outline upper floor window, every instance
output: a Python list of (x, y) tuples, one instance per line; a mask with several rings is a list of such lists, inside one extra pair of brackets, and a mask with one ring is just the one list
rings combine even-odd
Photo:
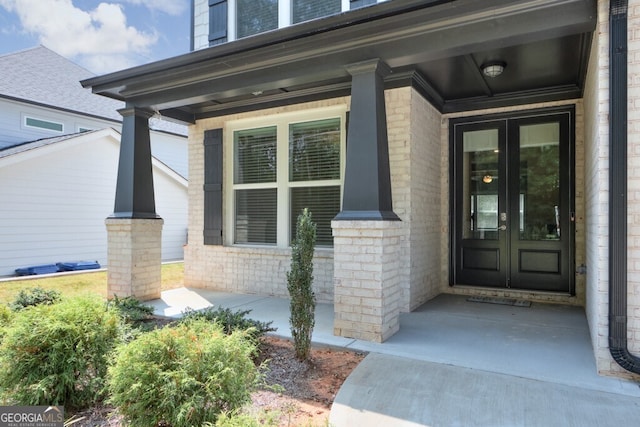
[(322, 17), (337, 14), (341, 12), (342, 4), (342, 0), (292, 0), (292, 22), (297, 23)]
[(279, 28), (278, 27), (278, 0), (236, 0), (237, 10), (236, 12), (237, 16), (237, 38), (241, 38)]
[(389, 0), (194, 0), (192, 37), (193, 49), (195, 50), (289, 26), (295, 24), (360, 8)]

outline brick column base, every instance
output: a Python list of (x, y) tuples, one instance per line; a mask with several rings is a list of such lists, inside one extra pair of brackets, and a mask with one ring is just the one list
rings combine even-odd
[(398, 221), (332, 221), (334, 240), (334, 335), (377, 342), (383, 342), (399, 330), (399, 313), (401, 288), (400, 277), (400, 241), (402, 233), (402, 223)]
[(148, 219), (106, 218), (106, 223), (108, 238), (108, 298), (132, 296), (142, 301), (160, 298), (161, 290), (161, 242), (163, 219)]

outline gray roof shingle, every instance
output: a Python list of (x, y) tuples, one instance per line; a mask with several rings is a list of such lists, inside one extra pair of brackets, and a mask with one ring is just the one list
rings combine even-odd
[(77, 137), (82, 134), (83, 135), (98, 132), (100, 132), (96, 130), (92, 131), (88, 131), (80, 133), (71, 134), (48, 138), (44, 138), (34, 141), (30, 141), (26, 142), (6, 148), (0, 150), (0, 159), (6, 157), (42, 147), (60, 142)]
[[(79, 81), (96, 75), (42, 45), (34, 48), (24, 50), (0, 56), (0, 95), (33, 103), (43, 104), (54, 108), (61, 109), (121, 122), (122, 118), (116, 110), (125, 107), (123, 102), (94, 94), (80, 85)], [(161, 120), (151, 119), (151, 128), (180, 135), (187, 135), (186, 126)]]

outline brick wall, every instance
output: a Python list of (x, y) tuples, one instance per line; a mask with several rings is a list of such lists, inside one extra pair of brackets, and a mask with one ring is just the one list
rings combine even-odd
[(140, 219), (108, 218), (105, 222), (107, 227), (108, 243), (108, 298), (133, 296), (143, 301), (160, 298), (161, 288), (161, 242), (163, 219)]
[[(446, 199), (442, 192), (446, 185), (447, 173), (442, 170), (443, 161), (430, 153), (440, 152), (440, 114), (410, 87), (385, 91), (387, 115), (391, 175), (394, 211), (401, 219), (401, 256), (402, 267), (400, 307), (402, 311), (409, 311), (439, 293), (446, 276), (440, 273), (447, 263), (446, 252), (442, 252), (443, 241), (447, 241), (447, 228), (441, 224), (441, 200)], [(190, 127), (189, 142), (190, 183), (189, 190), (190, 209), (189, 214), (189, 243), (185, 251), (185, 283), (189, 286), (239, 292), (286, 296), (286, 272), (289, 268), (290, 251), (286, 249), (203, 245), (202, 238), (203, 217), (203, 134), (205, 130), (224, 127), (225, 122), (248, 118), (340, 105), (349, 105), (349, 97), (339, 98), (203, 120)], [(333, 301), (333, 249), (317, 249), (314, 270), (316, 292), (319, 301)], [(223, 203), (227, 204), (227, 198), (223, 196)]]
[[(248, 118), (300, 111), (304, 109), (315, 109), (332, 106), (349, 104), (349, 97), (343, 97), (330, 100), (321, 101), (264, 110), (256, 112), (238, 114), (201, 120), (189, 128), (189, 156), (190, 174), (189, 197), (189, 241), (185, 251), (185, 286), (215, 289), (233, 292), (288, 297), (286, 273), (290, 268), (291, 253), (289, 249), (275, 248), (230, 246), (212, 246), (203, 244), (203, 225), (204, 211), (203, 204), (204, 148), (202, 143), (205, 129), (224, 128), (225, 122)], [(315, 253), (314, 262), (314, 289), (319, 302), (333, 302), (333, 249), (318, 248)], [(225, 206), (229, 202), (226, 193), (222, 198)], [(224, 150), (231, 149), (225, 145)]]
[[(609, 234), (609, 32), (609, 1), (599, 0), (598, 5), (598, 22), (593, 41), (584, 95), (585, 127), (585, 211), (587, 219), (585, 229), (586, 263), (588, 267), (586, 290), (586, 311), (597, 368), (600, 374), (626, 377), (638, 380), (640, 376), (631, 374), (620, 367), (611, 357), (608, 346), (609, 250), (608, 242)], [(631, 1), (629, 6), (628, 95), (628, 280), (627, 304), (628, 326), (628, 346), (632, 353), (640, 355), (640, 229), (637, 225), (640, 221), (640, 133), (640, 33), (640, 5)]]
[(407, 218), (409, 225), (409, 264), (406, 269), (410, 272), (410, 287), (408, 296), (403, 299), (402, 311), (411, 311), (442, 292), (446, 288), (448, 267), (448, 217), (442, 217), (443, 209), (448, 213), (449, 178), (448, 173), (448, 142), (442, 145), (441, 136), (441, 114), (413, 89), (411, 94), (410, 127), (410, 195), (410, 205)]
[(599, 2), (598, 23), (592, 45), (584, 94), (585, 126), (585, 211), (587, 219), (586, 228), (586, 265), (588, 266), (586, 303), (585, 307), (598, 371), (602, 372), (610, 370), (612, 360), (609, 355), (608, 346), (608, 225), (608, 174), (609, 176), (608, 109), (609, 96), (608, 89), (608, 1)]
[[(390, 157), (390, 164), (393, 198), (393, 211), (402, 219), (401, 248), (401, 287), (400, 310), (404, 312), (411, 311), (441, 292), (447, 276), (441, 274), (448, 262), (446, 247), (448, 228), (442, 224), (442, 200), (447, 198), (442, 192), (448, 193), (448, 166), (437, 153), (442, 151), (440, 135), (440, 113), (412, 88), (407, 87), (386, 91), (385, 96)], [(445, 241), (444, 252), (442, 245)]]
[(406, 227), (399, 221), (333, 221), (332, 225), (335, 239), (334, 278), (335, 301), (334, 335), (377, 342), (383, 342), (399, 330), (399, 320), (401, 289), (401, 282), (405, 276), (401, 266), (405, 263), (401, 255), (405, 250), (403, 243)]
[[(610, 355), (608, 344), (609, 252), (608, 240), (609, 236), (609, 37), (609, 1), (599, 0), (598, 5), (598, 22), (593, 41), (584, 95), (585, 125), (585, 166), (586, 258), (588, 269), (586, 289), (586, 311), (598, 372), (602, 374), (633, 378), (637, 380), (640, 376), (634, 375), (621, 368)], [(628, 346), (636, 356), (640, 351), (640, 230), (637, 226), (639, 220), (640, 202), (640, 147), (639, 133), (640, 115), (640, 37), (637, 29), (640, 25), (640, 5), (630, 2), (628, 26), (629, 30), (628, 77), (629, 92), (628, 131), (628, 270)]]
[(209, 13), (208, 0), (194, 0), (193, 13), (194, 13), (193, 20), (193, 32), (192, 36), (194, 41), (194, 50), (197, 50), (209, 47), (208, 35), (209, 31)]

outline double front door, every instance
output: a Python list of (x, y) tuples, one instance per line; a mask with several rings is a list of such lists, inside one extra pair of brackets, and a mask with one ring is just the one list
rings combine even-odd
[(539, 112), (534, 115), (465, 120), (452, 123), (453, 152), (452, 177), (453, 188), (452, 207), (452, 283), (457, 284), (573, 293), (573, 240), (575, 219), (573, 197), (573, 111)]

